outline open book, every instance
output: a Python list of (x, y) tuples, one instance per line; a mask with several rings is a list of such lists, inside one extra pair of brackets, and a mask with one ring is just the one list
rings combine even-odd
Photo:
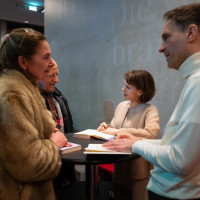
[(81, 148), (82, 148), (80, 144), (72, 143), (70, 142), (72, 145), (73, 146), (65, 147), (60, 148), (60, 154), (64, 154), (72, 152), (79, 150), (81, 150)]
[(96, 138), (104, 140), (111, 140), (115, 138), (117, 136), (115, 136), (108, 134), (100, 132), (94, 129), (88, 129), (83, 131), (75, 133), (74, 132), (74, 137), (79, 138), (89, 139), (93, 137)]
[(89, 144), (87, 148), (85, 148), (84, 154), (111, 154), (124, 155), (133, 154), (129, 152), (122, 152), (114, 151), (110, 150), (105, 147), (102, 147), (102, 144)]

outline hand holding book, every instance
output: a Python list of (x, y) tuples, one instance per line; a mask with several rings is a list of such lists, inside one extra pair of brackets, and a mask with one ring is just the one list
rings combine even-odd
[(60, 148), (60, 154), (64, 154), (72, 152), (79, 150), (81, 150), (81, 148), (82, 148), (80, 144), (72, 143), (71, 143), (67, 146), (63, 146), (65, 147)]

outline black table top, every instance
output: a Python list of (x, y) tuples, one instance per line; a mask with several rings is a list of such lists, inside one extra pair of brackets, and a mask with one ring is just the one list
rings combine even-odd
[(73, 137), (73, 133), (67, 133), (66, 136), (69, 142), (78, 143), (76, 144), (81, 144), (82, 148), (82, 149), (77, 151), (66, 154), (62, 154), (61, 157), (63, 163), (70, 163), (77, 164), (94, 165), (98, 164), (115, 163), (119, 162), (124, 161), (135, 159), (140, 157), (140, 156), (136, 154), (124, 155), (104, 155), (106, 154), (98, 155), (100, 154), (89, 155), (83, 154), (84, 150), (88, 145), (89, 144), (101, 144), (107, 141), (102, 140), (94, 139), (85, 139), (75, 138)]

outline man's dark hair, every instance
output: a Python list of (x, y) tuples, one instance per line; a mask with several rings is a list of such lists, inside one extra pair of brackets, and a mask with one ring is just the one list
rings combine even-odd
[(197, 26), (200, 31), (200, 3), (191, 3), (193, 4), (184, 5), (171, 10), (167, 12), (163, 15), (163, 18), (167, 20), (171, 20), (174, 21), (177, 26), (183, 31), (185, 31), (189, 26), (189, 25), (193, 24), (197, 25)]

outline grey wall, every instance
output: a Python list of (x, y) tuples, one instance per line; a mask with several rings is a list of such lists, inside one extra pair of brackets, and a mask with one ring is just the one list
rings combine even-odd
[(49, 41), (52, 51), (52, 56), (58, 63), (60, 74), (60, 80), (58, 87), (63, 93), (67, 97), (74, 121), (75, 128), (80, 130), (90, 128), (96, 128), (101, 120), (105, 120), (109, 121), (112, 117), (115, 109), (119, 102), (123, 100), (122, 90), (125, 72), (131, 69), (145, 69), (152, 73), (156, 82), (157, 92), (151, 103), (157, 106), (160, 115), (161, 135), (162, 135), (166, 124), (177, 102), (184, 83), (183, 79), (178, 71), (168, 69), (164, 56), (158, 53), (158, 49), (161, 43), (161, 34), (164, 23), (162, 16), (164, 12), (180, 5), (198, 1), (180, 0), (57, 0), (45, 0), (45, 33)]

